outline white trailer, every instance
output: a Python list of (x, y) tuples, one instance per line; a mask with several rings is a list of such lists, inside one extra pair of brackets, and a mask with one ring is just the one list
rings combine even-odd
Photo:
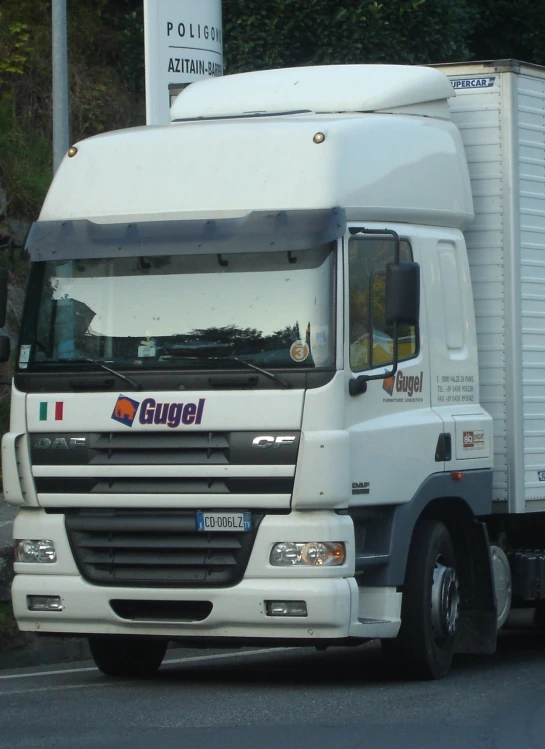
[(159, 668), (169, 639), (196, 646), (249, 644), (352, 645), (379, 638), (386, 654), (421, 678), (440, 678), (448, 672), (454, 652), (492, 653), (511, 609), (529, 610), (540, 625), (545, 587), (545, 347), (545, 254), (545, 76), (541, 68), (503, 61), (432, 68), (393, 66), (338, 66), (267, 71), (198, 82), (184, 90), (172, 107), (172, 125), (108, 133), (76, 144), (66, 155), (27, 241), (31, 271), (14, 381), (10, 432), (3, 437), (4, 498), (20, 508), (14, 527), (16, 555), (13, 608), (21, 630), (88, 635), (96, 662), (106, 674), (148, 674)]
[(545, 141), (543, 123), (545, 112), (545, 75), (542, 67), (511, 61), (441, 66), (455, 87), (456, 97), (448, 101), (451, 117), (461, 133), (470, 173), (475, 219), (464, 235), (467, 244), (475, 308), (480, 374), (480, 402), (494, 418), (494, 497), (496, 511), (519, 513), (543, 511), (545, 507), (545, 475), (541, 475), (545, 461), (545, 361), (544, 272), (545, 226)]

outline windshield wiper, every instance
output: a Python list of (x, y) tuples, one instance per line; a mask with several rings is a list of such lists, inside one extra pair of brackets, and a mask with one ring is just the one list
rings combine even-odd
[(179, 359), (206, 361), (234, 361), (254, 370), (276, 382), (283, 387), (288, 389), (293, 387), (291, 382), (280, 375), (261, 368), (245, 360), (240, 359), (234, 355), (224, 356), (213, 356), (202, 354), (200, 354), (198, 350), (192, 350), (191, 355), (175, 354), (172, 358)]
[(73, 364), (90, 363), (95, 365), (114, 375), (123, 380), (133, 387), (134, 390), (140, 391), (143, 387), (132, 378), (120, 372), (113, 369), (102, 362), (91, 358), (62, 358), (64, 359), (59, 359), (37, 362), (41, 365), (46, 364), (53, 364), (66, 363)]
[(136, 380), (113, 369), (104, 364), (103, 362), (89, 358), (85, 361), (87, 361), (96, 365), (120, 378), (125, 381), (132, 386), (135, 390), (140, 391), (143, 387)]
[(287, 380), (281, 376), (277, 374), (263, 369), (245, 360), (240, 359), (233, 355), (234, 356), (223, 357), (228, 360), (232, 360), (244, 365), (251, 369), (256, 371), (273, 380), (277, 382), (285, 388), (292, 388), (292, 383)]

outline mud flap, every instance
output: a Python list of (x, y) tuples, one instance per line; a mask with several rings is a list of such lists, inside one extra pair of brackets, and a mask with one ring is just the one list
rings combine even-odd
[(461, 590), (458, 630), (455, 643), (455, 652), (469, 654), (492, 654), (496, 651), (497, 629), (497, 618), (495, 592), (489, 541), (486, 525), (475, 520), (473, 523), (462, 528), (453, 537)]

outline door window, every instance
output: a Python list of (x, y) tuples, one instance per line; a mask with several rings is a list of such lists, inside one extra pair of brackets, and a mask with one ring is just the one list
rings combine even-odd
[[(385, 319), (385, 303), (386, 265), (395, 261), (395, 243), (392, 237), (370, 237), (363, 235), (350, 236), (348, 247), (349, 259), (349, 313), (350, 365), (353, 372), (390, 365), (393, 360), (393, 325), (387, 325)], [(413, 326), (399, 326), (399, 342), (398, 355), (400, 361), (414, 357), (417, 353), (418, 345), (418, 330)], [(408, 240), (400, 240), (400, 262), (412, 262), (412, 251)]]

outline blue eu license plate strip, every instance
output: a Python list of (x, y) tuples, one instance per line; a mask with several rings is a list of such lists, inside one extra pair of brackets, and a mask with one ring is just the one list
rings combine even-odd
[(196, 512), (196, 522), (197, 530), (202, 532), (249, 531), (252, 529), (251, 512)]

